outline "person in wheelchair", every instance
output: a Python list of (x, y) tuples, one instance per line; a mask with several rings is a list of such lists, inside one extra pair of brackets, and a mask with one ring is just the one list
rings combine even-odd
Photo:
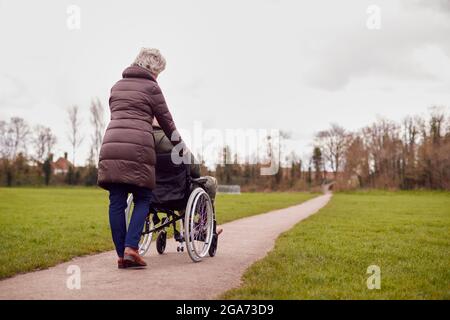
[[(165, 206), (173, 204), (177, 207), (176, 203), (185, 197), (186, 179), (191, 179), (195, 182), (202, 185), (214, 205), (217, 188), (217, 179), (211, 176), (205, 176), (201, 177), (200, 166), (191, 152), (186, 147), (187, 155), (183, 159), (188, 159), (188, 163), (184, 166), (174, 165), (171, 157), (174, 146), (162, 129), (155, 117), (152, 124), (153, 126), (153, 133), (155, 145), (155, 151), (157, 156), (156, 173), (156, 187), (154, 191), (152, 204), (157, 210), (158, 205)], [(221, 228), (217, 227), (216, 231), (218, 235), (224, 230)], [(158, 222), (159, 218), (155, 215), (156, 219), (153, 223)]]

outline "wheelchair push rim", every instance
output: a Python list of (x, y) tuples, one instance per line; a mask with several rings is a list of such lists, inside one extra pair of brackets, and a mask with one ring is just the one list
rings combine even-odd
[(185, 219), (184, 223), (185, 231), (185, 237), (188, 253), (191, 259), (195, 262), (201, 261), (209, 252), (212, 240), (214, 228), (214, 210), (209, 195), (202, 188), (198, 187), (191, 194), (189, 198), (185, 213)]

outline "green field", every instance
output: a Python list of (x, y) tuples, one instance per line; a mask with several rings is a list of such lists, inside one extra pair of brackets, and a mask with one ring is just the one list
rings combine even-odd
[[(450, 193), (438, 192), (377, 192), (338, 193), (334, 195), (330, 203), (323, 209), (284, 234), (277, 240), (275, 248), (269, 255), (249, 268), (243, 278), (243, 284), (240, 288), (232, 290), (222, 296), (227, 299), (450, 299)], [(366, 274), (369, 265), (378, 265), (381, 271), (381, 289), (368, 290), (366, 282), (370, 274)]]
[[(70, 259), (74, 257), (113, 249), (109, 226), (107, 210), (108, 204), (108, 195), (106, 191), (96, 188), (0, 188), (0, 279), (22, 272), (45, 268)], [(300, 203), (316, 195), (308, 193), (253, 193), (237, 195), (218, 195), (216, 202), (217, 219), (220, 224), (235, 219), (260, 213)]]

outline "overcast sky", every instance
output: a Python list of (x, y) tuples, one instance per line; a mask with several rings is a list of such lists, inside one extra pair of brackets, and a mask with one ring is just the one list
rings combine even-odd
[[(99, 97), (107, 109), (110, 89), (143, 46), (159, 48), (167, 60), (167, 69), (160, 75), (159, 82), (178, 127), (190, 129), (196, 120), (211, 128), (278, 128), (292, 132), (293, 145), (299, 154), (310, 152), (310, 142), (314, 133), (327, 127), (330, 122), (336, 122), (350, 129), (357, 129), (375, 120), (377, 115), (400, 121), (405, 115), (426, 113), (429, 106), (436, 105), (450, 106), (450, 0), (402, 1), (387, 0), (303, 1), (294, 0), (214, 1), (209, 0), (121, 1), (44, 1), (0, 0), (0, 120), (6, 120), (13, 116), (21, 116), (32, 124), (42, 124), (51, 127), (58, 137), (57, 157), (70, 148), (67, 137), (67, 107), (76, 103), (82, 108), (86, 137), (78, 162), (84, 162), (89, 144), (89, 105), (92, 97)], [(73, 3), (81, 9), (81, 29), (72, 31), (67, 26), (67, 7)], [(367, 26), (369, 5), (377, 5), (381, 10), (381, 29), (370, 30)]]

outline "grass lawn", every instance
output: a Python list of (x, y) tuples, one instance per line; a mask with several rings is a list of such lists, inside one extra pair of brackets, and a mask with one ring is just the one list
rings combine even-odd
[[(108, 196), (106, 191), (96, 188), (0, 188), (0, 279), (19, 273), (48, 267), (77, 256), (113, 249), (107, 212), (108, 202)], [(308, 193), (252, 193), (237, 195), (218, 195), (216, 201), (218, 222), (223, 223), (236, 219), (300, 203), (316, 195)]]
[[(339, 193), (334, 195), (330, 203), (318, 213), (297, 225), (278, 239), (274, 250), (266, 257), (249, 268), (243, 278), (243, 285), (224, 294), (222, 298), (231, 299), (450, 299), (450, 193), (438, 192), (374, 192)], [(378, 265), (381, 270), (381, 289), (368, 290), (366, 282), (370, 274), (366, 274), (369, 265)]]

